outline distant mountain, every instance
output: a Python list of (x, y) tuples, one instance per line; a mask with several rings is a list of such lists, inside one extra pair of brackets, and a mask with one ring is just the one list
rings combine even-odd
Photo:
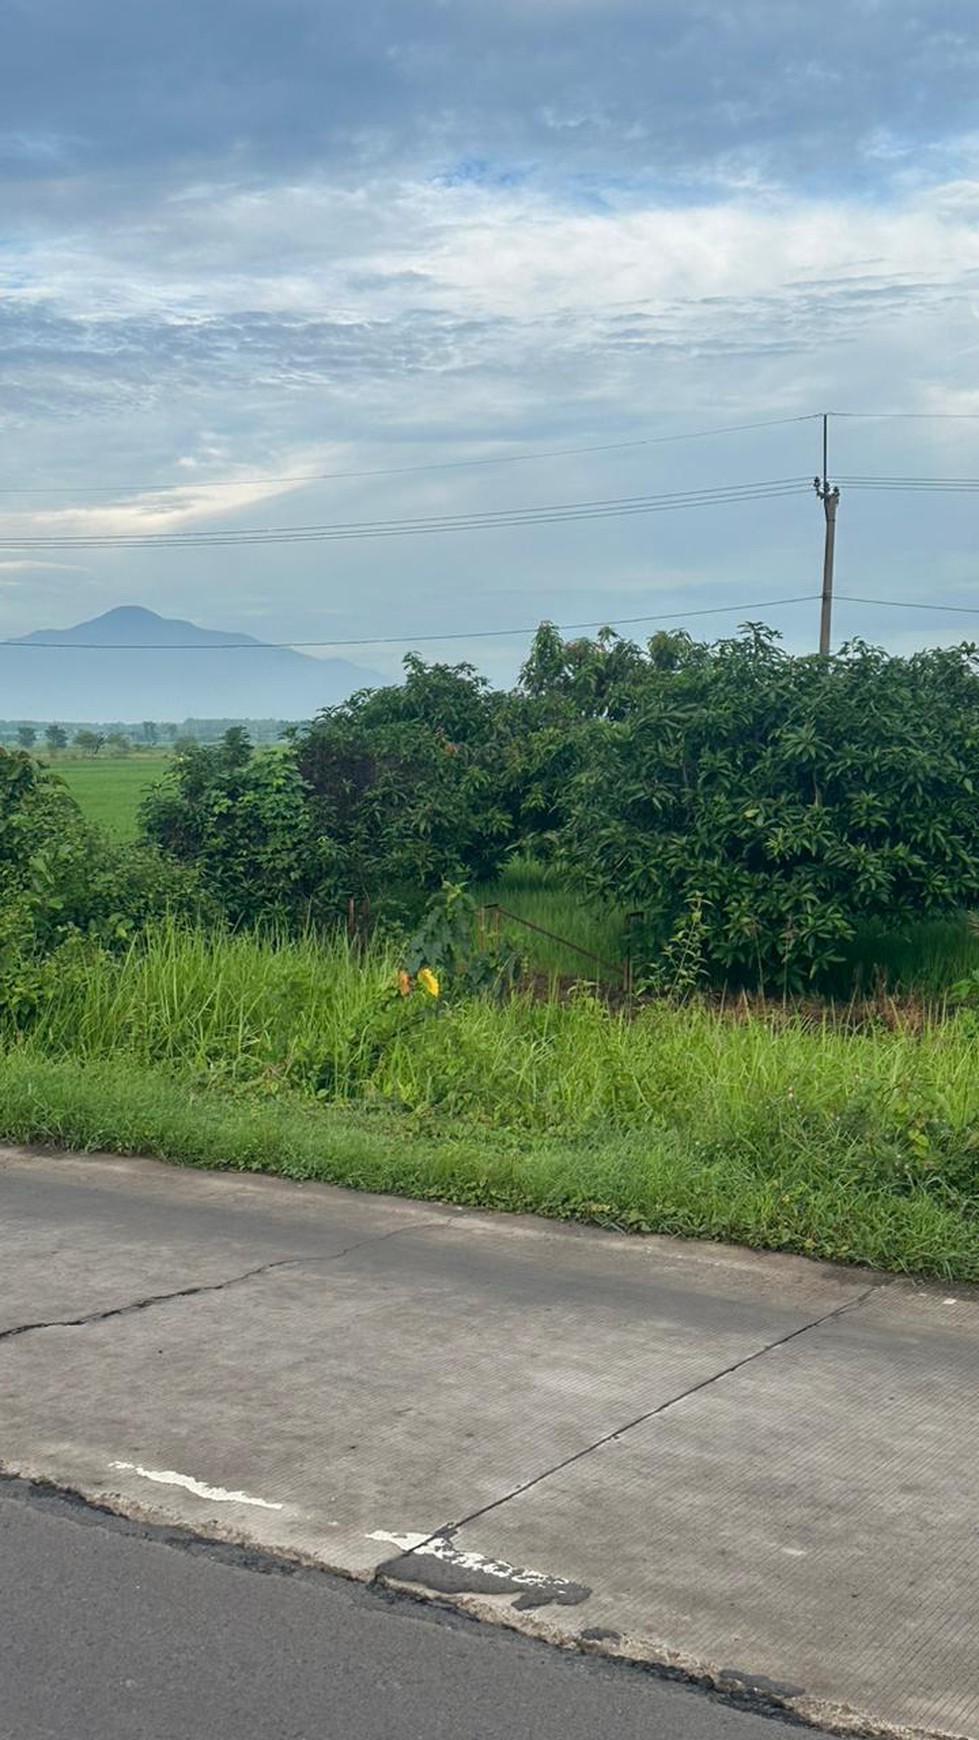
[(64, 630), (42, 630), (0, 643), (0, 716), (10, 719), (95, 721), (109, 718), (137, 722), (148, 719), (263, 717), (302, 720), (362, 689), (386, 682), (378, 673), (340, 659), (316, 659), (289, 649), (270, 646), (243, 633), (204, 629), (186, 620), (165, 618), (138, 606), (123, 606)]

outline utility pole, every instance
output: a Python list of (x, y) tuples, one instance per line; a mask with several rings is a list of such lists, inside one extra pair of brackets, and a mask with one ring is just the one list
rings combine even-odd
[(828, 656), (831, 649), (832, 612), (836, 522), (840, 493), (839, 486), (830, 487), (828, 477), (828, 413), (823, 413), (823, 462), (822, 477), (817, 476), (814, 480), (814, 488), (824, 507), (825, 521), (825, 537), (820, 626), (819, 649), (820, 655)]

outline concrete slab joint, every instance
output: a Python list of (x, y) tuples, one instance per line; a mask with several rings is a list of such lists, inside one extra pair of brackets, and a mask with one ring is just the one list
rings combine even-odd
[(7, 1149), (0, 1172), (0, 1467), (171, 1529), (421, 1595), (566, 1646), (617, 1655), (839, 1731), (979, 1740), (977, 1400), (979, 1295), (784, 1257), (446, 1209), (277, 1180), (190, 1172), (122, 1157), (40, 1155)]

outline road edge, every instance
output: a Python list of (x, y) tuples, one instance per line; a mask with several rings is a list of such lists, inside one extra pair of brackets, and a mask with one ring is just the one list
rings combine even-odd
[(438, 1607), (482, 1624), (490, 1624), (565, 1652), (596, 1656), (608, 1662), (642, 1669), (658, 1678), (685, 1685), (739, 1710), (771, 1718), (788, 1719), (811, 1731), (856, 1740), (970, 1740), (969, 1736), (946, 1730), (911, 1728), (881, 1721), (867, 1713), (785, 1689), (690, 1656), (659, 1639), (612, 1633), (587, 1635), (547, 1618), (537, 1609), (514, 1608), (510, 1595), (491, 1596), (429, 1588), (421, 1578), (408, 1581), (379, 1567), (363, 1574), (321, 1555), (296, 1548), (272, 1548), (240, 1529), (218, 1522), (191, 1521), (159, 1504), (146, 1504), (115, 1491), (64, 1482), (0, 1458), (0, 1498), (5, 1485), (25, 1490), (26, 1502), (61, 1503), (82, 1511), (88, 1524), (106, 1518), (117, 1524), (128, 1524), (161, 1545), (180, 1551), (196, 1546), (230, 1549), (239, 1568), (247, 1570), (318, 1573), (388, 1593), (400, 1599)]

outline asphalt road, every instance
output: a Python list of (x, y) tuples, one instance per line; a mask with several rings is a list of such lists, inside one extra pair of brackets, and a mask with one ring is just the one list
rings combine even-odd
[(148, 1531), (17, 1481), (0, 1480), (0, 1740), (341, 1740), (598, 1740), (794, 1740), (801, 1730), (627, 1666), (555, 1649), (437, 1609), (314, 1572), (291, 1571), (268, 1558)]

